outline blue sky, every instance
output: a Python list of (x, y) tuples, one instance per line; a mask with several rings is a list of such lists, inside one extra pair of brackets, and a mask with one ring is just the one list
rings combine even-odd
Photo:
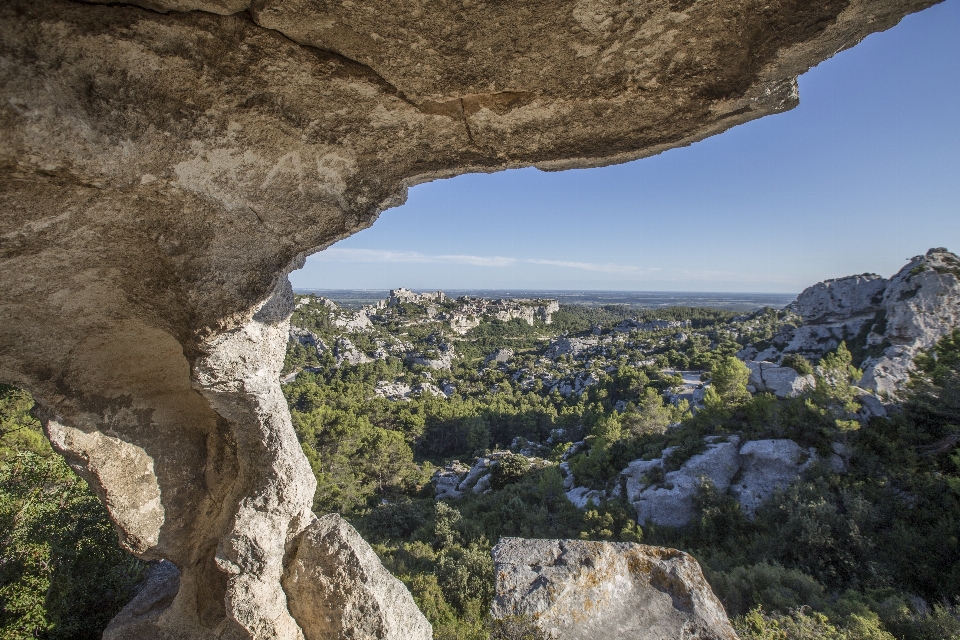
[(373, 226), (312, 257), (290, 278), (296, 288), (497, 288), (685, 291), (795, 292), (826, 278), (868, 272), (891, 276), (911, 257), (939, 245), (960, 253), (960, 0), (947, 0), (822, 63), (800, 78), (800, 107), (746, 124), (686, 148), (618, 166), (550, 173), (529, 169), (461, 176), (413, 187), (404, 206), (385, 211)]

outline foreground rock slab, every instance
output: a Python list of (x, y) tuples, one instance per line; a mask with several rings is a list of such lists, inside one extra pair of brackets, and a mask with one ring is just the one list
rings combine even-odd
[(493, 550), (496, 574), (496, 594), (491, 613), (497, 620), (517, 616), (532, 620), (547, 637), (559, 640), (586, 640), (628, 638), (635, 640), (683, 639), (688, 640), (736, 640), (736, 635), (721, 604), (704, 578), (698, 563), (690, 555), (675, 550), (630, 543), (613, 543), (570, 540), (531, 540), (504, 537)]

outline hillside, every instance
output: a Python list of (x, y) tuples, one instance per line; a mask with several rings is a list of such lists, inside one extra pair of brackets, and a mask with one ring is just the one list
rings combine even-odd
[[(952, 600), (960, 591), (960, 557), (953, 532), (960, 523), (953, 452), (960, 435), (956, 409), (931, 410), (952, 383), (923, 352), (935, 346), (951, 361), (960, 297), (952, 255), (940, 249), (914, 259), (892, 279), (859, 276), (810, 287), (789, 307), (741, 314), (705, 309), (559, 308), (544, 317), (502, 317), (475, 306), (466, 332), (453, 322), (477, 301), (430, 298), (394, 300), (350, 312), (320, 298), (301, 296), (294, 318), (286, 370), (302, 370), (284, 386), (297, 428), (320, 481), (315, 510), (345, 512), (371, 541), (387, 566), (407, 583), (435, 626), (437, 637), (485, 637), (484, 614), (493, 595), (489, 548), (502, 536), (642, 541), (693, 552), (744, 637), (775, 637), (774, 628), (792, 629), (790, 637), (862, 637), (947, 638), (960, 631)], [(879, 370), (894, 371), (882, 388), (872, 383)], [(545, 300), (514, 303), (546, 307)]]
[[(545, 299), (492, 300), (396, 290), (384, 301), (351, 310), (312, 294), (297, 296), (282, 378), (294, 426), (318, 483), (313, 508), (316, 513), (340, 512), (370, 542), (387, 568), (405, 583), (441, 638), (537, 637), (537, 629), (496, 626), (488, 615), (495, 596), (492, 548), (502, 538), (574, 539), (652, 544), (692, 553), (743, 639), (951, 639), (960, 637), (960, 357), (960, 260), (937, 248), (914, 259), (890, 279), (867, 274), (816, 284), (787, 307), (746, 313), (682, 307), (651, 310), (619, 305), (580, 308)], [(0, 498), (4, 564), (0, 567), (3, 637), (93, 637), (131, 594), (146, 567), (116, 549), (104, 509), (43, 441), (27, 393), (4, 387)]]

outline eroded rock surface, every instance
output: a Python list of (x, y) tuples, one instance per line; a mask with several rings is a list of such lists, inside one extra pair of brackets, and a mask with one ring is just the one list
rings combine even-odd
[[(730, 492), (748, 518), (752, 518), (758, 508), (778, 490), (797, 480), (817, 458), (815, 450), (805, 449), (790, 439), (776, 439), (747, 441), (741, 445), (739, 435), (724, 440), (716, 436), (706, 437), (706, 450), (688, 459), (676, 470), (664, 473), (674, 448), (665, 449), (660, 458), (632, 461), (621, 474), (622, 490), (619, 484), (612, 493), (618, 497), (623, 491), (636, 512), (638, 523), (675, 527), (686, 527), (696, 514), (696, 497), (707, 481), (719, 493)], [(837, 472), (845, 472), (845, 458), (840, 458), (835, 465)]]
[(373, 550), (348, 523), (336, 514), (329, 514), (314, 522), (301, 536), (283, 579), (284, 589), (291, 597), (291, 612), (308, 638), (325, 638), (403, 640), (430, 640), (432, 633), (430, 624), (419, 610), (404, 585), (384, 568)]
[(815, 379), (813, 375), (802, 375), (789, 367), (783, 367), (771, 362), (764, 362), (746, 361), (746, 365), (750, 370), (749, 384), (755, 392), (769, 391), (780, 397), (794, 397), (806, 390), (815, 386)]
[(627, 469), (627, 497), (634, 507), (639, 524), (651, 522), (661, 525), (676, 527), (686, 526), (695, 513), (695, 498), (703, 482), (708, 481), (719, 491), (725, 492), (739, 469), (739, 438), (733, 435), (730, 441), (716, 442), (709, 445), (706, 451), (687, 460), (680, 469), (663, 474), (664, 458), (658, 459), (663, 482), (651, 483), (648, 476), (655, 466), (649, 466), (645, 475), (642, 466), (636, 465)]
[[(806, 289), (792, 306), (803, 318), (804, 324), (775, 337), (772, 346), (753, 356), (755, 360), (780, 362), (785, 354), (798, 353), (814, 363), (845, 340), (865, 352), (867, 356), (860, 364), (864, 374), (859, 386), (887, 400), (896, 398), (912, 367), (913, 359), (920, 350), (933, 346), (937, 340), (960, 325), (960, 258), (945, 249), (936, 248), (914, 258), (889, 280), (870, 274), (842, 278), (823, 282)], [(770, 363), (748, 363), (752, 370), (751, 383), (756, 384), (761, 371), (765, 377)], [(882, 410), (875, 407), (868, 413), (879, 416)], [(791, 394), (783, 381), (776, 385)]]
[[(293, 300), (285, 275), (307, 255), (371, 224), (383, 209), (401, 203), (410, 184), (463, 173), (533, 165), (549, 169), (594, 166), (647, 156), (797, 105), (795, 76), (837, 52), (931, 4), (933, 0), (834, 0), (773, 4), (751, 0), (616, 3), (605, 0), (558, 0), (530, 3), (342, 3), (296, 0), (145, 0), (110, 5), (49, 0), (8, 0), (0, 6), (0, 380), (31, 390), (53, 442), (105, 501), (125, 547), (144, 558), (169, 560), (179, 571), (176, 594), (112, 625), (113, 638), (313, 638), (289, 612), (309, 607), (309, 591), (283, 589), (288, 550), (316, 521), (310, 510), (315, 481), (294, 434), (278, 381)], [(130, 463), (133, 474), (118, 473), (115, 456)], [(329, 345), (349, 358), (349, 345)]]
[(698, 564), (691, 556), (679, 551), (630, 543), (593, 542), (574, 540), (527, 540), (516, 538), (502, 538), (493, 550), (496, 576), (495, 598), (491, 611), (495, 618), (518, 616), (530, 619), (550, 638), (561, 640), (594, 640), (598, 638), (629, 638), (639, 640), (661, 640), (665, 638), (682, 638), (692, 640), (736, 640), (737, 636), (730, 625), (724, 610), (704, 578)]

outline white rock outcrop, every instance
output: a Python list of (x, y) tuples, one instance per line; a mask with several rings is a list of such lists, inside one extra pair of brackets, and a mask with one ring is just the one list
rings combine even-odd
[[(717, 491), (730, 493), (740, 504), (745, 514), (752, 519), (757, 508), (778, 490), (797, 480), (817, 458), (815, 450), (803, 448), (791, 440), (786, 439), (749, 441), (741, 444), (739, 436), (731, 436), (725, 440), (709, 436), (705, 451), (688, 459), (676, 470), (665, 473), (666, 463), (676, 448), (665, 449), (660, 457), (650, 460), (634, 460), (623, 470), (611, 495), (617, 497), (623, 495), (636, 511), (638, 524), (652, 523), (660, 526), (685, 527), (696, 514), (695, 499), (704, 482), (709, 482)], [(842, 460), (830, 460), (837, 473), (846, 472), (849, 454), (837, 454)], [(565, 489), (578, 497), (585, 495), (586, 488), (574, 486), (571, 479)], [(594, 495), (595, 503), (607, 495)]]
[(915, 355), (960, 325), (960, 258), (945, 249), (937, 248), (915, 257), (889, 280), (871, 274), (826, 281), (805, 289), (791, 307), (803, 317), (803, 324), (774, 337), (771, 346), (757, 354), (744, 349), (743, 355), (759, 361), (780, 362), (784, 355), (796, 352), (814, 363), (845, 340), (863, 339), (863, 346), (873, 352), (860, 364), (864, 374), (859, 386), (885, 399), (895, 399), (909, 375)]
[(815, 380), (813, 375), (802, 375), (790, 367), (783, 367), (771, 362), (757, 362), (748, 360), (744, 363), (750, 370), (749, 384), (758, 392), (769, 391), (780, 397), (794, 397), (815, 386)]
[(884, 292), (888, 284), (887, 280), (875, 274), (865, 274), (824, 281), (809, 287), (802, 292), (792, 306), (807, 324), (822, 324), (847, 321), (860, 316), (872, 318), (883, 299)]
[(492, 363), (497, 364), (506, 363), (513, 357), (514, 353), (513, 349), (507, 348), (500, 348), (489, 354), (484, 360), (484, 364)]
[(300, 537), (282, 579), (283, 589), (290, 595), (291, 611), (307, 638), (346, 638), (386, 640), (432, 640), (432, 626), (417, 607), (410, 593), (402, 583), (385, 569), (376, 554), (353, 527), (337, 514), (330, 514), (317, 519)]
[[(709, 480), (718, 491), (725, 492), (739, 469), (739, 438), (733, 435), (730, 440), (709, 444), (706, 451), (690, 458), (678, 470), (665, 473), (661, 482), (647, 486), (638, 492), (634, 489), (634, 498), (631, 502), (637, 514), (638, 523), (643, 524), (650, 522), (666, 526), (681, 527), (689, 523), (695, 512), (694, 500), (702, 484)], [(642, 481), (634, 476), (633, 487), (638, 487)], [(628, 480), (628, 499), (630, 499), (630, 480)], [(639, 464), (633, 469), (634, 474), (641, 468)]]
[(786, 439), (750, 441), (744, 444), (739, 453), (740, 473), (736, 481), (728, 488), (748, 517), (752, 517), (759, 506), (773, 495), (776, 490), (783, 488), (797, 479), (817, 458), (815, 450), (802, 448), (796, 442)]
[(334, 347), (334, 353), (338, 366), (345, 363), (353, 365), (372, 362), (372, 358), (369, 357), (356, 347), (350, 339), (344, 336), (340, 336), (336, 341)]
[(721, 604), (706, 581), (696, 560), (681, 551), (629, 543), (592, 542), (575, 540), (529, 540), (503, 537), (493, 549), (496, 579), (495, 596), (490, 612), (495, 619), (517, 617), (531, 621), (546, 637), (558, 640), (591, 640), (621, 638), (636, 640), (737, 640)]

